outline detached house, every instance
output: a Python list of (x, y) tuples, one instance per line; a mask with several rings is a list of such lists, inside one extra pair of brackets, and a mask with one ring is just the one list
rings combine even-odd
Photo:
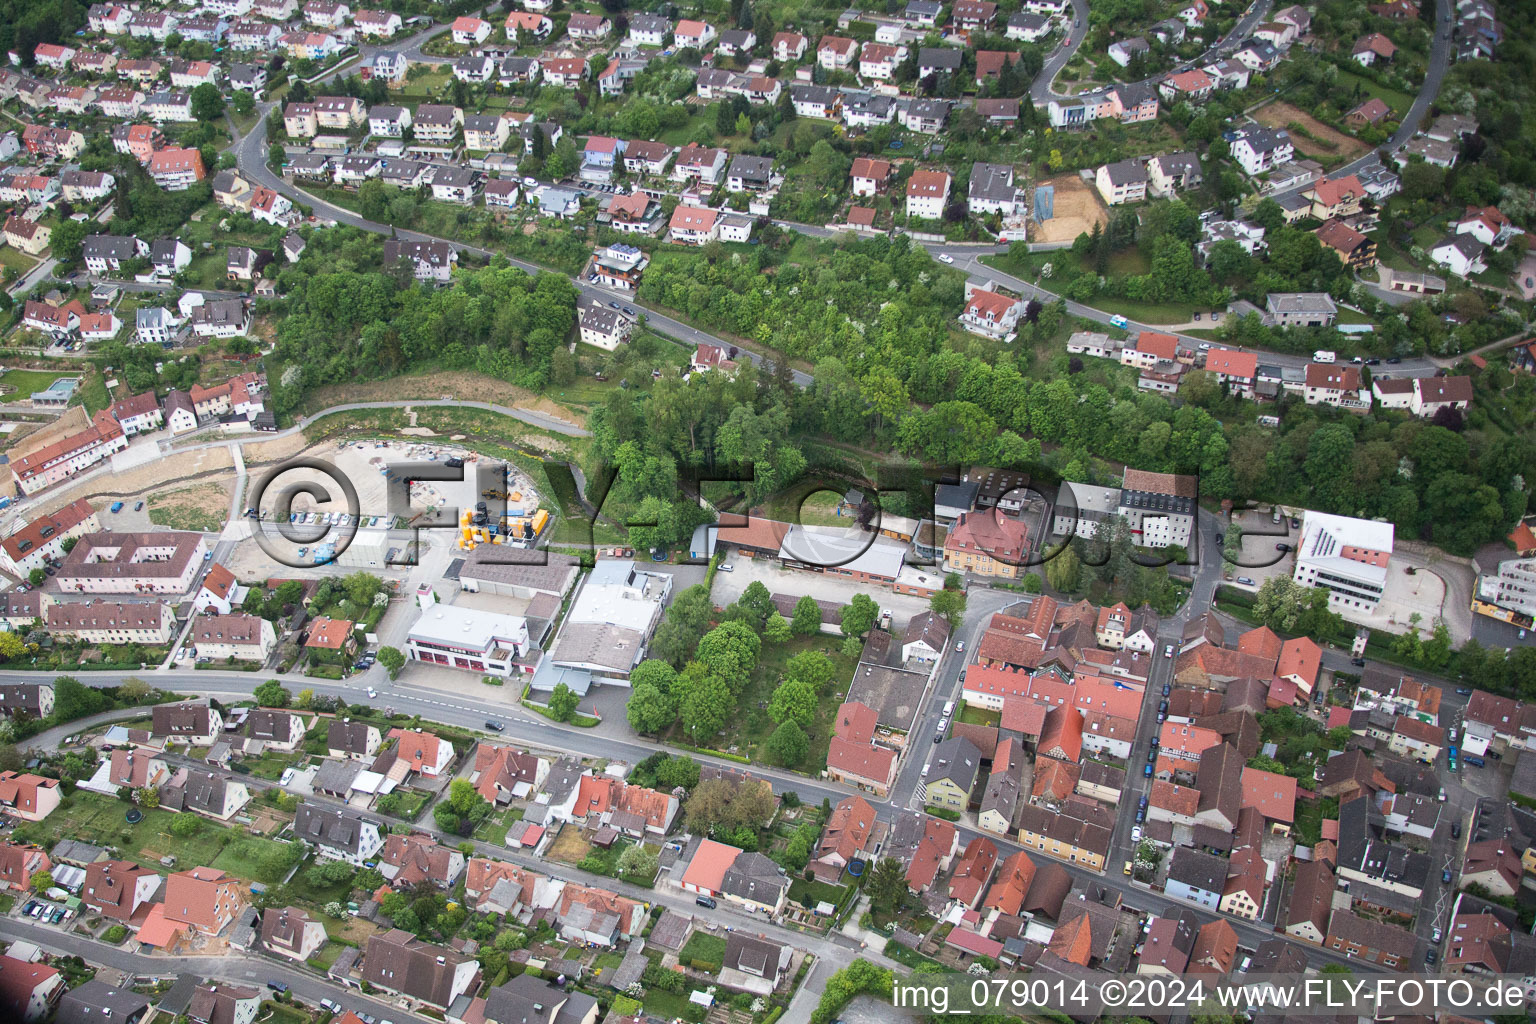
[(947, 172), (919, 170), (914, 172), (908, 180), (906, 191), (906, 212), (909, 217), (931, 220), (940, 220), (950, 195), (951, 177)]

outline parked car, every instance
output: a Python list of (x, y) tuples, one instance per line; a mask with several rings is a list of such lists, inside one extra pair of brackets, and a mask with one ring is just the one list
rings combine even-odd
[(1452, 873), (1449, 868), (1442, 871), (1442, 883), (1449, 884), (1452, 880)]
[(707, 896), (701, 895), (696, 898), (696, 905), (710, 909), (715, 909), (717, 906), (717, 902), (714, 898)]
[(1151, 778), (1155, 772), (1152, 764), (1148, 764), (1144, 766), (1144, 777)]
[(1241, 585), (1248, 586), (1252, 586), (1256, 585), (1254, 579), (1244, 576), (1238, 577), (1236, 582)]
[(134, 511), (141, 511), (145, 508), (145, 504), (142, 500), (135, 503), (134, 507)]
[(1140, 826), (1133, 826), (1131, 833), (1131, 841), (1135, 843), (1140, 841), (1144, 832)]

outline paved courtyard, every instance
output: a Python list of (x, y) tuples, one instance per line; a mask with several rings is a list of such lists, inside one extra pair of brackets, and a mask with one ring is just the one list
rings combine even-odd
[(875, 600), (881, 608), (891, 610), (893, 630), (899, 633), (911, 618), (928, 610), (929, 602), (919, 597), (895, 594), (888, 589), (871, 584), (863, 584), (807, 570), (787, 569), (774, 560), (749, 558), (733, 552), (725, 560), (735, 568), (730, 572), (716, 572), (711, 598), (717, 606), (723, 607), (735, 601), (752, 581), (760, 581), (772, 593), (785, 594), (797, 597), (809, 595), (821, 600), (847, 604), (856, 593), (863, 593)]

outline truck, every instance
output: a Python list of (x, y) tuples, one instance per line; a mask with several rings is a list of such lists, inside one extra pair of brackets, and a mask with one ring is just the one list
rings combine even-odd
[(1316, 350), (1313, 355), (1314, 362), (1321, 363), (1333, 363), (1337, 361), (1337, 356), (1336, 352), (1325, 350)]
[(1125, 316), (1116, 314), (1112, 316), (1109, 321), (1111, 326), (1121, 329), (1126, 329), (1128, 326), (1128, 321)]

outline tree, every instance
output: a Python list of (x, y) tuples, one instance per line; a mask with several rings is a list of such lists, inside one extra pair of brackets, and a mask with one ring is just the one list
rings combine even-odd
[(169, 831), (178, 838), (189, 838), (197, 834), (201, 826), (201, 818), (195, 814), (183, 813), (173, 816), (169, 826)]
[(684, 590), (675, 597), (665, 619), (657, 630), (651, 646), (657, 655), (676, 666), (680, 666), (694, 651), (713, 614), (713, 607), (708, 590), (700, 583)]
[(964, 591), (947, 587), (934, 593), (930, 600), (930, 608), (933, 613), (948, 622), (951, 633), (957, 632), (963, 619), (967, 600)]
[(676, 719), (676, 709), (669, 695), (652, 683), (632, 683), (631, 693), (626, 706), (626, 717), (632, 728), (641, 733), (652, 734), (659, 732), (672, 724)]
[(768, 710), (770, 717), (776, 722), (794, 721), (807, 729), (815, 720), (817, 708), (817, 699), (816, 690), (808, 684), (798, 680), (790, 679), (780, 684), (775, 690), (770, 700)]
[(285, 708), (290, 706), (292, 698), (290, 691), (283, 687), (278, 680), (272, 679), (255, 688), (253, 696), (261, 707)]
[(767, 749), (777, 762), (787, 767), (793, 767), (801, 763), (809, 752), (809, 740), (796, 720), (790, 719), (781, 723), (767, 741)]
[(659, 868), (659, 857), (652, 846), (642, 843), (637, 843), (626, 848), (619, 856), (616, 866), (621, 875), (647, 882), (654, 878)]
[(134, 802), (139, 806), (145, 809), (153, 809), (159, 806), (159, 791), (151, 786), (146, 786), (134, 791)]
[(569, 722), (575, 714), (580, 700), (579, 696), (566, 684), (562, 682), (556, 685), (548, 700), (548, 707), (558, 721)]
[(61, 676), (56, 678), (53, 685), (55, 695), (53, 718), (55, 722), (66, 722), (110, 709), (110, 700), (99, 691), (86, 686), (73, 677)]
[(798, 636), (808, 636), (813, 635), (819, 631), (821, 624), (821, 611), (815, 599), (809, 595), (804, 595), (796, 602), (791, 623), (791, 631)]
[(865, 882), (865, 888), (875, 906), (890, 912), (899, 912), (905, 903), (908, 891), (904, 869), (900, 861), (890, 857), (884, 857), (877, 861), (870, 869)]
[(846, 637), (861, 637), (874, 626), (879, 616), (879, 607), (873, 599), (864, 594), (855, 594), (843, 611), (841, 630)]
[(54, 886), (54, 879), (50, 871), (44, 870), (36, 873), (31, 876), (30, 884), (34, 892), (39, 893), (43, 893)]
[(85, 222), (64, 219), (52, 232), (50, 243), (53, 255), (62, 263), (73, 264), (78, 263), (81, 258), (81, 245), (87, 233)]
[(25, 654), (25, 645), (21, 637), (13, 632), (0, 632), (0, 662), (8, 662)]
[(699, 639), (695, 657), (709, 672), (727, 681), (734, 690), (740, 688), (756, 665), (762, 641), (747, 623), (727, 620)]
[(148, 683), (139, 677), (126, 677), (119, 685), (117, 689), (117, 696), (122, 700), (136, 703), (148, 696), (152, 689)]
[(403, 668), (407, 660), (404, 654), (393, 646), (381, 646), (377, 652), (377, 660), (386, 670), (391, 680), (396, 679)]
[(771, 595), (764, 584), (754, 579), (745, 589), (738, 599), (736, 604), (746, 616), (746, 620), (756, 631), (761, 631), (768, 616), (775, 611)]
[(785, 666), (785, 678), (799, 681), (808, 684), (814, 691), (823, 692), (833, 681), (836, 669), (831, 660), (819, 651), (804, 651), (792, 658)]
[(310, 867), (305, 874), (306, 881), (313, 887), (322, 888), (337, 886), (352, 880), (357, 870), (345, 861), (333, 860), (318, 863)]
[(45, 571), (41, 568), (34, 568), (29, 572), (28, 577), (29, 582), (34, 588), (42, 586), (47, 577)]
[(251, 113), (254, 109), (255, 103), (253, 94), (243, 90), (237, 90), (232, 97), (232, 105), (236, 113), (243, 116)]
[(193, 88), (190, 97), (192, 115), (199, 121), (206, 122), (217, 120), (224, 115), (225, 101), (222, 93), (216, 84), (205, 82)]
[(735, 695), (731, 687), (720, 677), (706, 672), (698, 672), (687, 684), (680, 703), (680, 715), (681, 723), (695, 744), (712, 739), (728, 719), (735, 705)]
[(763, 632), (764, 638), (775, 643), (785, 643), (792, 639), (793, 635), (790, 622), (775, 610), (768, 618), (764, 625)]
[(1045, 578), (1052, 588), (1060, 592), (1069, 593), (1076, 589), (1080, 574), (1080, 561), (1073, 546), (1067, 544), (1055, 556), (1047, 561), (1045, 567)]
[(669, 790), (677, 788), (691, 789), (699, 783), (701, 775), (700, 765), (691, 756), (669, 756), (657, 769), (656, 780), (659, 785)]

